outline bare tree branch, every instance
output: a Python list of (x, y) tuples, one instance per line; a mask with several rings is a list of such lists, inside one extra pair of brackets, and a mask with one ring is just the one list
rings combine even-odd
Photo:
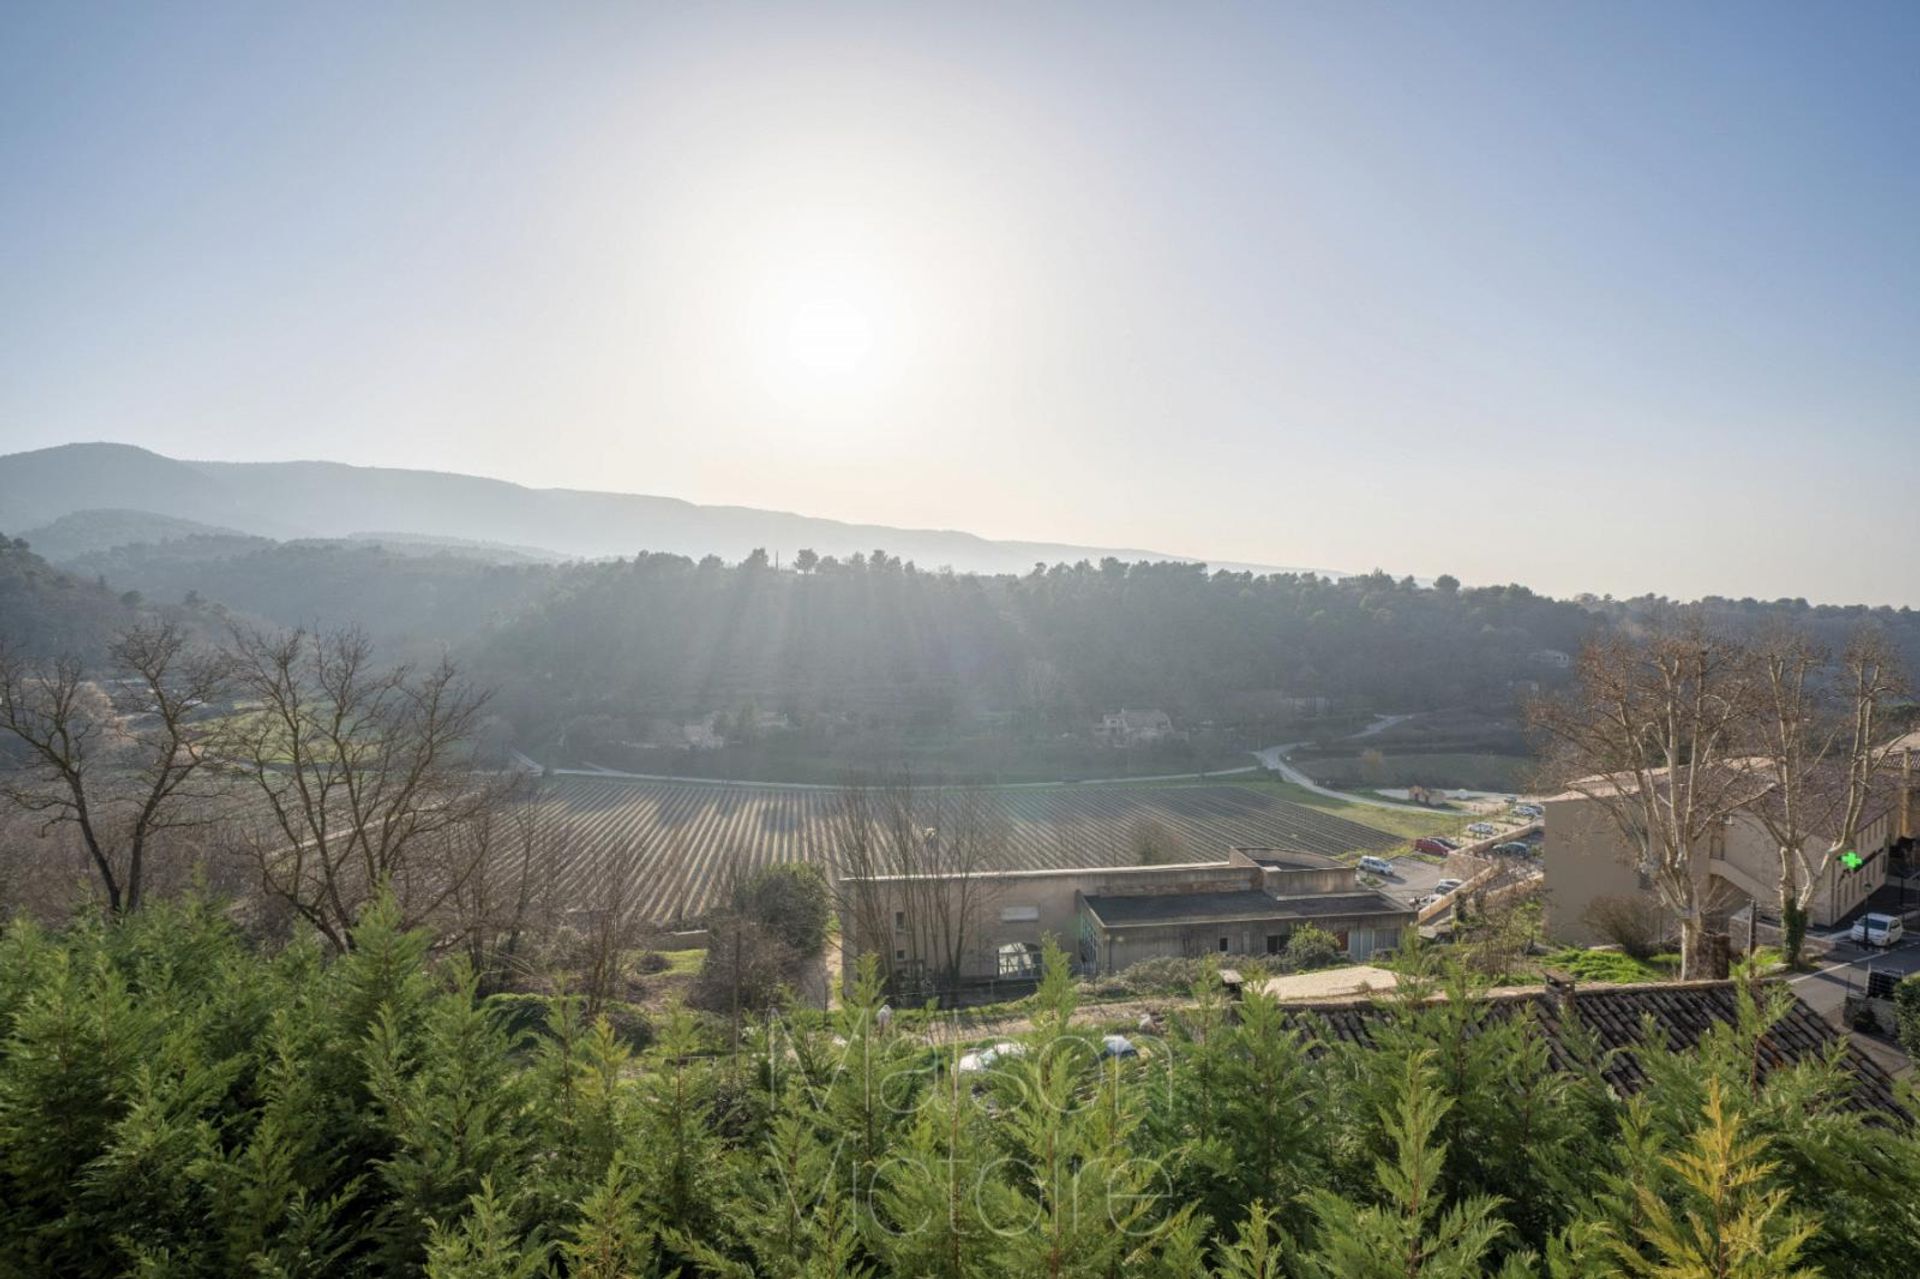
[(283, 899), (337, 948), (348, 946), (351, 926), (368, 900), (382, 890), (393, 893), (408, 926), (434, 920), (477, 871), (493, 845), (461, 838), (472, 824), (484, 819), (511, 783), (474, 772), (465, 751), (486, 701), (445, 658), (431, 667), (376, 668), (370, 643), (358, 631), (275, 633), (235, 629), (233, 648), (239, 685), (258, 709), (235, 719), (221, 749), (260, 801), (261, 818), (243, 836), (267, 891)]
[(1622, 835), (1662, 901), (1681, 924), (1683, 977), (1695, 975), (1709, 902), (1702, 902), (1695, 856), (1708, 856), (1732, 814), (1754, 798), (1753, 780), (1734, 757), (1751, 695), (1742, 648), (1693, 624), (1684, 623), (1641, 640), (1617, 635), (1594, 641), (1579, 656), (1576, 689), (1564, 698), (1539, 700), (1530, 709), (1531, 721), (1551, 742), (1550, 772), (1562, 786), (1591, 800)]
[(74, 657), (39, 665), (0, 650), (0, 729), (24, 747), (25, 766), (0, 775), (0, 799), (44, 818), (43, 826), (72, 825), (98, 878), (109, 910), (117, 914), (139, 909), (146, 888), (148, 860), (157, 837), (168, 831), (220, 821), (224, 791), (212, 766), (210, 705), (228, 695), (233, 669), (225, 655), (199, 647), (175, 623), (141, 624), (121, 633), (109, 650), (111, 677), (95, 682)]

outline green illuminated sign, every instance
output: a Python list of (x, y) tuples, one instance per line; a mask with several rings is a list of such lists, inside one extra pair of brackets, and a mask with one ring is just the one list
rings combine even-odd
[(1844, 867), (1850, 871), (1859, 869), (1864, 860), (1855, 852), (1850, 850), (1840, 855), (1840, 860)]

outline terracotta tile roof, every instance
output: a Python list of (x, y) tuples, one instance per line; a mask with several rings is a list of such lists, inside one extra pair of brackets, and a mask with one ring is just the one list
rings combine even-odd
[[(1571, 994), (1572, 1014), (1604, 1053), (1613, 1050), (1602, 1075), (1622, 1095), (1638, 1091), (1647, 1081), (1634, 1052), (1643, 1044), (1648, 1020), (1673, 1051), (1691, 1051), (1714, 1027), (1733, 1024), (1738, 1019), (1738, 994), (1733, 981), (1579, 986)], [(1854, 1047), (1834, 1027), (1795, 996), (1781, 1019), (1762, 1036), (1757, 1046), (1760, 1075), (1818, 1058), (1844, 1043), (1843, 1062), (1859, 1084), (1852, 1103), (1859, 1108), (1906, 1114), (1896, 1097), (1893, 1080), (1881, 1066)], [(1345, 1000), (1284, 1006), (1281, 1015), (1311, 1037), (1325, 1040), (1366, 1043), (1375, 1025), (1396, 1012), (1393, 1000)], [(1484, 998), (1495, 1016), (1531, 1015), (1547, 1037), (1550, 1061), (1557, 1070), (1575, 1067), (1567, 1042), (1568, 1019), (1555, 996), (1540, 988), (1490, 992)]]

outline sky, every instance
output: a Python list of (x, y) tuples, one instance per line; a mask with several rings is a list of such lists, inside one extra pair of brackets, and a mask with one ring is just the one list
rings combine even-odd
[(0, 452), (109, 439), (184, 458), (407, 466), (1024, 539), (1130, 546), (1225, 560), (1521, 583), (1553, 593), (1705, 595), (1920, 605), (1913, 477), (1920, 395), (1920, 5), (1743, 3), (1130, 5), (90, 4), (0, 0)]

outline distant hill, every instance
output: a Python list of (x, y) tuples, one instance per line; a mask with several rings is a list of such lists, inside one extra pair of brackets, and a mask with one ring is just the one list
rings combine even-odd
[[(0, 456), (0, 529), (34, 529), (88, 511), (140, 512), (278, 539), (351, 537), (376, 528), (382, 539), (425, 538), (513, 548), (503, 559), (629, 555), (645, 550), (738, 560), (759, 546), (787, 559), (802, 548), (840, 557), (880, 548), (928, 568), (948, 566), (963, 572), (1025, 572), (1037, 562), (1068, 562), (1112, 556), (1129, 561), (1186, 559), (1150, 550), (991, 540), (961, 531), (893, 528), (733, 506), (705, 506), (667, 497), (560, 489), (533, 489), (507, 482), (442, 472), (357, 467), (328, 462), (242, 463), (181, 461), (128, 445), (91, 442)], [(1216, 564), (1220, 568), (1292, 571), (1278, 566)]]
[(354, 533), (344, 540), (351, 543), (377, 546), (398, 555), (429, 556), (448, 556), (501, 564), (538, 564), (563, 562), (567, 557), (545, 548), (518, 546), (454, 537), (384, 532)]
[(233, 530), (145, 510), (97, 509), (71, 512), (45, 525), (21, 531), (18, 535), (28, 541), (35, 552), (53, 564), (67, 563), (86, 555), (139, 544), (162, 544), (197, 537), (221, 537), (244, 536)]
[(25, 539), (16, 540), (0, 532), (0, 645), (16, 655), (38, 659), (70, 654), (91, 662), (102, 658), (114, 634), (132, 622), (136, 615), (137, 597), (126, 597), (95, 581), (55, 567), (24, 545)]

